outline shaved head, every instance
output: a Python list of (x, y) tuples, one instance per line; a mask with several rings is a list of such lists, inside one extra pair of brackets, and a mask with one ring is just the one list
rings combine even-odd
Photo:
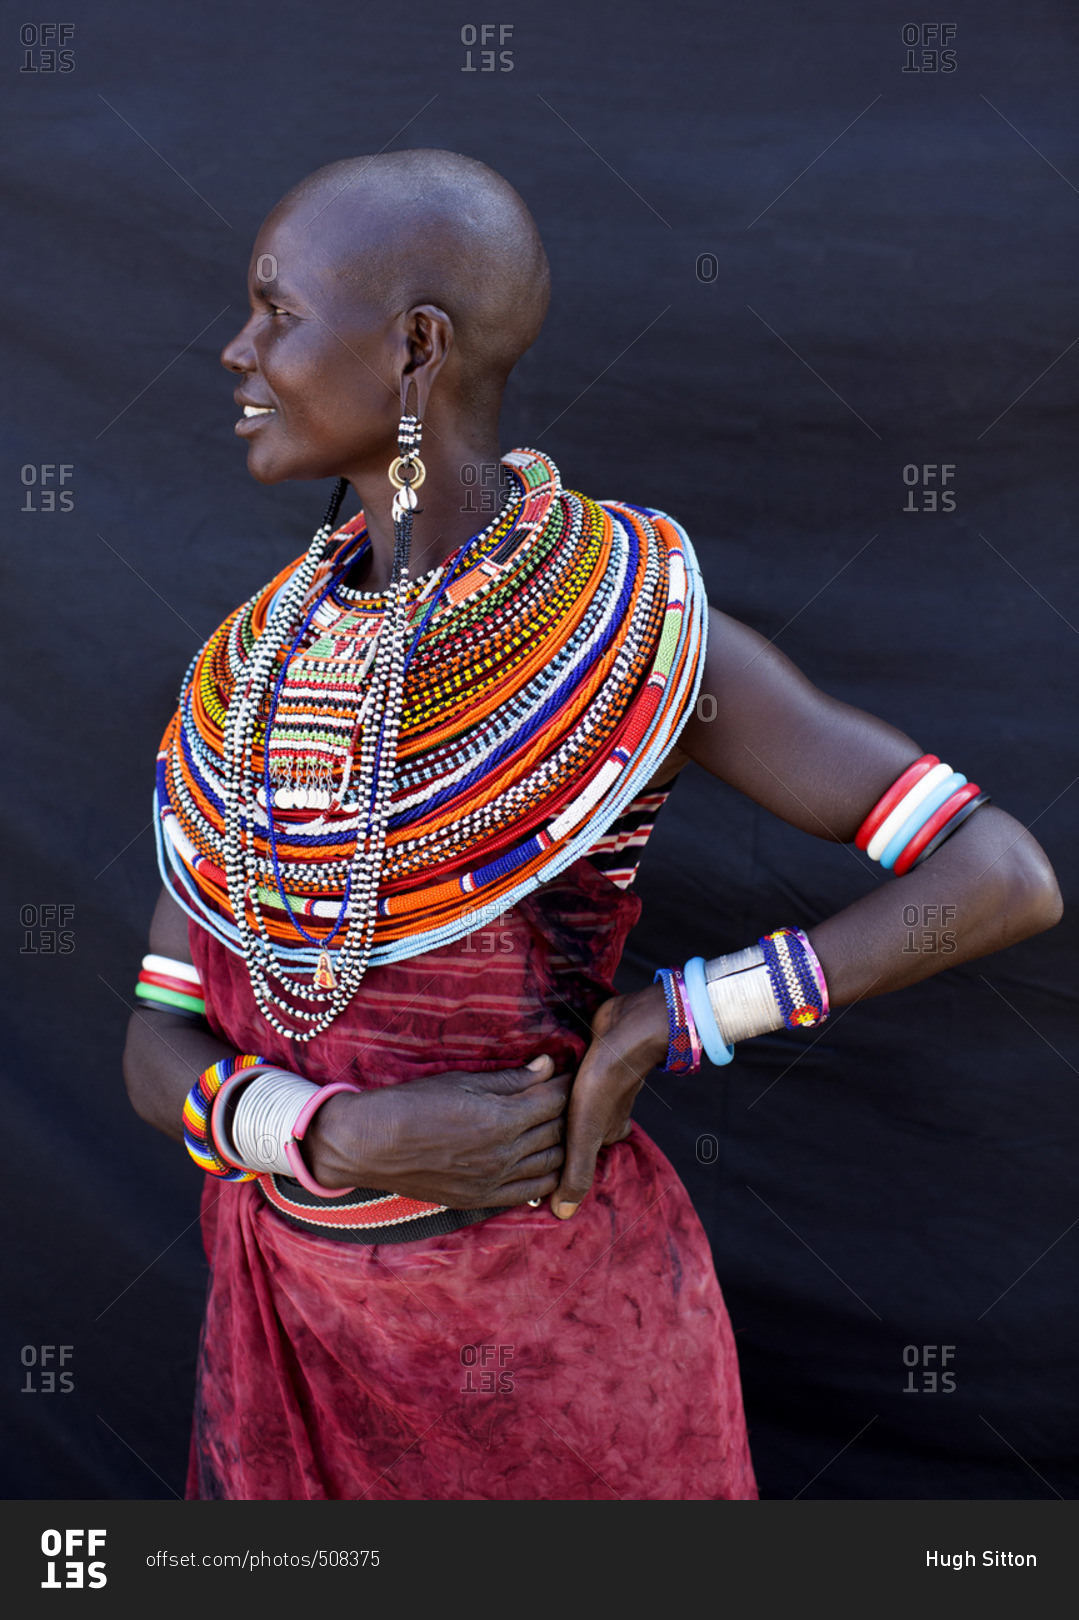
[(444, 310), (453, 323), (465, 405), (482, 412), (500, 395), (509, 372), (538, 335), (548, 307), (550, 280), (548, 262), (535, 222), (521, 197), (505, 179), (476, 159), (437, 149), (419, 149), (340, 160), (311, 173), (284, 197), (271, 218), (284, 213), (306, 235), (328, 241), (334, 274), (357, 302), (392, 317), (417, 305), (432, 304)]
[(283, 197), (260, 227), (248, 264), (248, 319), (222, 351), (222, 362), (238, 381), (234, 399), (243, 412), (234, 429), (247, 444), (249, 472), (262, 483), (344, 476), (355, 488), (376, 537), (393, 495), (386, 469), (395, 457), (401, 415), (413, 411), (424, 424), (423, 457), (427, 471), (420, 543), (441, 557), (448, 536), (468, 537), (470, 488), (482, 477), (485, 498), (504, 480), (499, 451), (500, 408), (507, 376), (541, 330), (549, 299), (549, 266), (535, 223), (520, 196), (505, 179), (477, 160), (442, 150), (414, 150), (341, 160), (311, 173)]

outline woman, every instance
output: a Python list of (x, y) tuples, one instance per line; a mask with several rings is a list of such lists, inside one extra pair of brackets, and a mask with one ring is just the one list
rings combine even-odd
[[(235, 377), (250, 471), (258, 480), (341, 479), (312, 548), (229, 618), (195, 660), (159, 758), (157, 814), (163, 880), (124, 1061), (133, 1106), (209, 1169), (202, 1222), (212, 1276), (200, 1352), (189, 1495), (237, 1498), (747, 1498), (755, 1495), (730, 1327), (703, 1232), (676, 1173), (630, 1116), (651, 1067), (682, 1073), (769, 1028), (815, 1026), (834, 1008), (926, 978), (942, 959), (904, 952), (906, 906), (954, 906), (957, 963), (994, 951), (1056, 923), (1061, 899), (1038, 843), (964, 777), (890, 726), (821, 693), (760, 635), (706, 605), (689, 538), (664, 514), (569, 493), (540, 451), (498, 456), (498, 413), (506, 376), (541, 329), (549, 275), (536, 227), (517, 193), (481, 163), (423, 150), (331, 164), (293, 190), (263, 224), (250, 261), (251, 316), (221, 357)], [(786, 927), (708, 965), (692, 957), (637, 995), (615, 996), (612, 975), (640, 905), (630, 886), (652, 820), (688, 758), (808, 833), (861, 846), (901, 875), (805, 934)], [(363, 511), (336, 528), (346, 482)]]

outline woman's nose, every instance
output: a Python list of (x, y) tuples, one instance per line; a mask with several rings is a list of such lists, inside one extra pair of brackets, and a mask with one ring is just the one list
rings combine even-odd
[(223, 366), (234, 373), (246, 373), (255, 370), (253, 349), (249, 336), (249, 320), (221, 351), (220, 359)]

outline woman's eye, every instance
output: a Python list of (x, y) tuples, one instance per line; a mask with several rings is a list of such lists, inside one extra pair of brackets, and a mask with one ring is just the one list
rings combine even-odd
[(280, 306), (270, 304), (269, 307), (273, 316), (289, 314), (287, 313), (289, 312)]

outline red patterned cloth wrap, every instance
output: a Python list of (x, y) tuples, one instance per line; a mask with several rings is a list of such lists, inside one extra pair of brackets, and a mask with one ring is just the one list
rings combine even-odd
[[(673, 1166), (636, 1124), (627, 1140), (600, 1152), (594, 1187), (570, 1222), (556, 1220), (547, 1206), (506, 1208), (476, 1224), (414, 1242), (348, 1243), (296, 1228), (271, 1206), (258, 1183), (225, 1184), (207, 1177), (202, 1230), (212, 1273), (200, 1350), (188, 1496), (195, 1499), (748, 1499), (756, 1496), (742, 1405), (734, 1339), (704, 1232)], [(302, 1072), (314, 1082), (345, 1078), (365, 1088), (396, 1084), (448, 1070), (489, 1071), (550, 1053), (559, 1069), (576, 1067), (588, 1045), (590, 1017), (613, 990), (612, 976), (641, 902), (582, 858), (481, 930), (423, 955), (371, 968), (346, 1014), (302, 1050)], [(189, 932), (212, 1027), (238, 1050), (263, 1052), (270, 1063), (297, 1068), (296, 1049), (266, 1025), (254, 1000), (243, 962), (194, 923)]]

